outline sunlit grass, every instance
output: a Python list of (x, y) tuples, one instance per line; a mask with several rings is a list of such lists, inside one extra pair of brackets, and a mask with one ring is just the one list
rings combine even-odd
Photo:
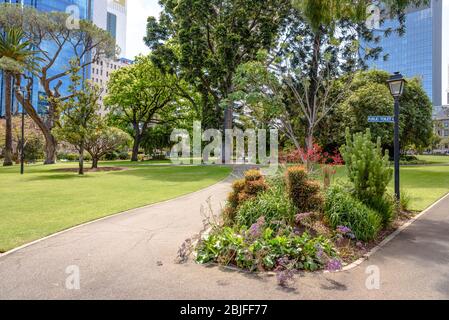
[(173, 198), (196, 191), (213, 184), (225, 178), (230, 173), (231, 169), (226, 167), (212, 166), (172, 166), (167, 162), (156, 163), (148, 162), (133, 164), (129, 162), (104, 162), (100, 166), (118, 166), (127, 167), (126, 171), (88, 173), (84, 176), (79, 176), (74, 173), (57, 171), (61, 168), (76, 168), (76, 163), (69, 163), (50, 166), (36, 165), (27, 166), (25, 176), (20, 175), (18, 166), (7, 168), (0, 167), (0, 252), (5, 251), (37, 239), (82, 223), (127, 210)]

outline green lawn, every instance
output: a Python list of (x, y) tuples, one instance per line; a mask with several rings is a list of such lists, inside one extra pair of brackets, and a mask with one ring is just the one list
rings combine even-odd
[(76, 167), (76, 164), (60, 164), (52, 166), (35, 165), (27, 166), (25, 176), (20, 176), (18, 166), (0, 169), (0, 253), (18, 246), (82, 223), (134, 208), (173, 198), (196, 191), (213, 184), (225, 178), (230, 172), (231, 168), (212, 166), (185, 166), (179, 167), (162, 165), (152, 162), (146, 162), (135, 165), (128, 162), (107, 162), (100, 164), (108, 166), (115, 165), (126, 166), (128, 170), (119, 172), (88, 173), (83, 178), (73, 173), (55, 171), (55, 169)]
[(422, 160), (427, 162), (430, 164), (449, 164), (449, 156), (443, 156), (425, 155), (421, 155), (417, 156), (419, 160)]
[[(415, 211), (421, 211), (425, 209), (449, 192), (449, 166), (410, 166), (401, 168), (401, 190), (411, 197), (411, 209)], [(337, 174), (335, 177), (335, 182), (339, 179), (345, 179), (346, 175), (344, 166), (337, 169)], [(393, 193), (394, 184), (393, 185), (393, 180), (390, 185), (390, 192)]]

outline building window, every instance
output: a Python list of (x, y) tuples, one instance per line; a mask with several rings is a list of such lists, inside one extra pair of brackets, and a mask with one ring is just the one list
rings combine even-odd
[(114, 39), (116, 39), (117, 29), (117, 16), (109, 12), (107, 14), (107, 30), (111, 35)]

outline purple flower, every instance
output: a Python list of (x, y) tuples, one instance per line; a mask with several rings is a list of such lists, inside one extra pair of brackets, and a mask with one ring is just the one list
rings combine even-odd
[(260, 217), (255, 224), (252, 225), (249, 229), (249, 233), (251, 237), (256, 238), (260, 237), (262, 234), (263, 228), (265, 224), (265, 217)]
[(289, 258), (287, 257), (281, 257), (283, 258), (279, 258), (277, 261), (278, 266), (286, 268), (287, 267), (288, 267), (291, 262)]
[(279, 285), (283, 287), (289, 286), (287, 285), (294, 280), (294, 273), (292, 270), (286, 269), (288, 270), (278, 270), (276, 274), (276, 277)]
[(359, 241), (356, 243), (356, 246), (360, 249), (365, 250), (365, 247), (363, 243)]
[(342, 263), (339, 259), (333, 258), (328, 261), (326, 268), (328, 271), (333, 272), (338, 271), (342, 269)]
[(349, 228), (345, 226), (338, 226), (336, 230), (337, 230), (337, 232), (342, 234), (344, 235), (348, 235), (346, 234), (352, 233), (352, 230)]
[(322, 246), (319, 244), (318, 243), (315, 247), (317, 250), (316, 257), (320, 259), (323, 257), (324, 253)]
[(349, 239), (353, 240), (357, 238), (356, 237), (354, 233), (347, 233), (346, 235)]
[(301, 229), (296, 227), (293, 229), (293, 233), (298, 236), (300, 236), (302, 233)]

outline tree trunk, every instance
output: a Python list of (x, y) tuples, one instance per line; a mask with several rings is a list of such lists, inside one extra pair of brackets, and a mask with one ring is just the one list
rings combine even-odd
[(321, 57), (321, 31), (319, 30), (315, 32), (313, 44), (313, 53), (311, 67), (309, 75), (310, 84), (309, 88), (308, 97), (308, 102), (312, 112), (310, 115), (312, 123), (309, 123), (309, 126), (306, 139), (306, 143), (307, 151), (311, 151), (313, 147), (314, 132), (315, 120), (315, 116), (317, 105), (317, 96), (318, 92), (316, 92), (318, 87), (318, 83), (319, 69)]
[(11, 91), (12, 77), (9, 72), (5, 72), (5, 117), (6, 123), (5, 142), (5, 146), (4, 159), (3, 166), (12, 166), (13, 164), (12, 158), (13, 154), (12, 141), (12, 106)]
[(133, 162), (137, 162), (138, 160), (138, 156), (140, 141), (140, 135), (138, 135), (134, 137), (134, 141), (131, 160)]
[(95, 169), (99, 168), (98, 167), (98, 161), (99, 161), (98, 157), (92, 157), (92, 167), (90, 168)]
[(48, 165), (55, 164), (56, 162), (57, 142), (54, 136), (53, 136), (49, 130), (42, 130), (44, 134), (45, 140), (45, 158), (44, 165)]
[(82, 144), (80, 145), (79, 154), (79, 175), (84, 175), (84, 144)]
[[(15, 90), (15, 95), (16, 99), (20, 102), (25, 109), (27, 113), (30, 117), (36, 124), (42, 132), (44, 136), (46, 144), (45, 147), (45, 159), (44, 164), (47, 165), (56, 163), (57, 141), (55, 137), (51, 132), (52, 128), (51, 124), (46, 124), (36, 111), (32, 105), (30, 96), (26, 98), (19, 90)], [(20, 76), (16, 76), (16, 83), (19, 87), (21, 83)]]

